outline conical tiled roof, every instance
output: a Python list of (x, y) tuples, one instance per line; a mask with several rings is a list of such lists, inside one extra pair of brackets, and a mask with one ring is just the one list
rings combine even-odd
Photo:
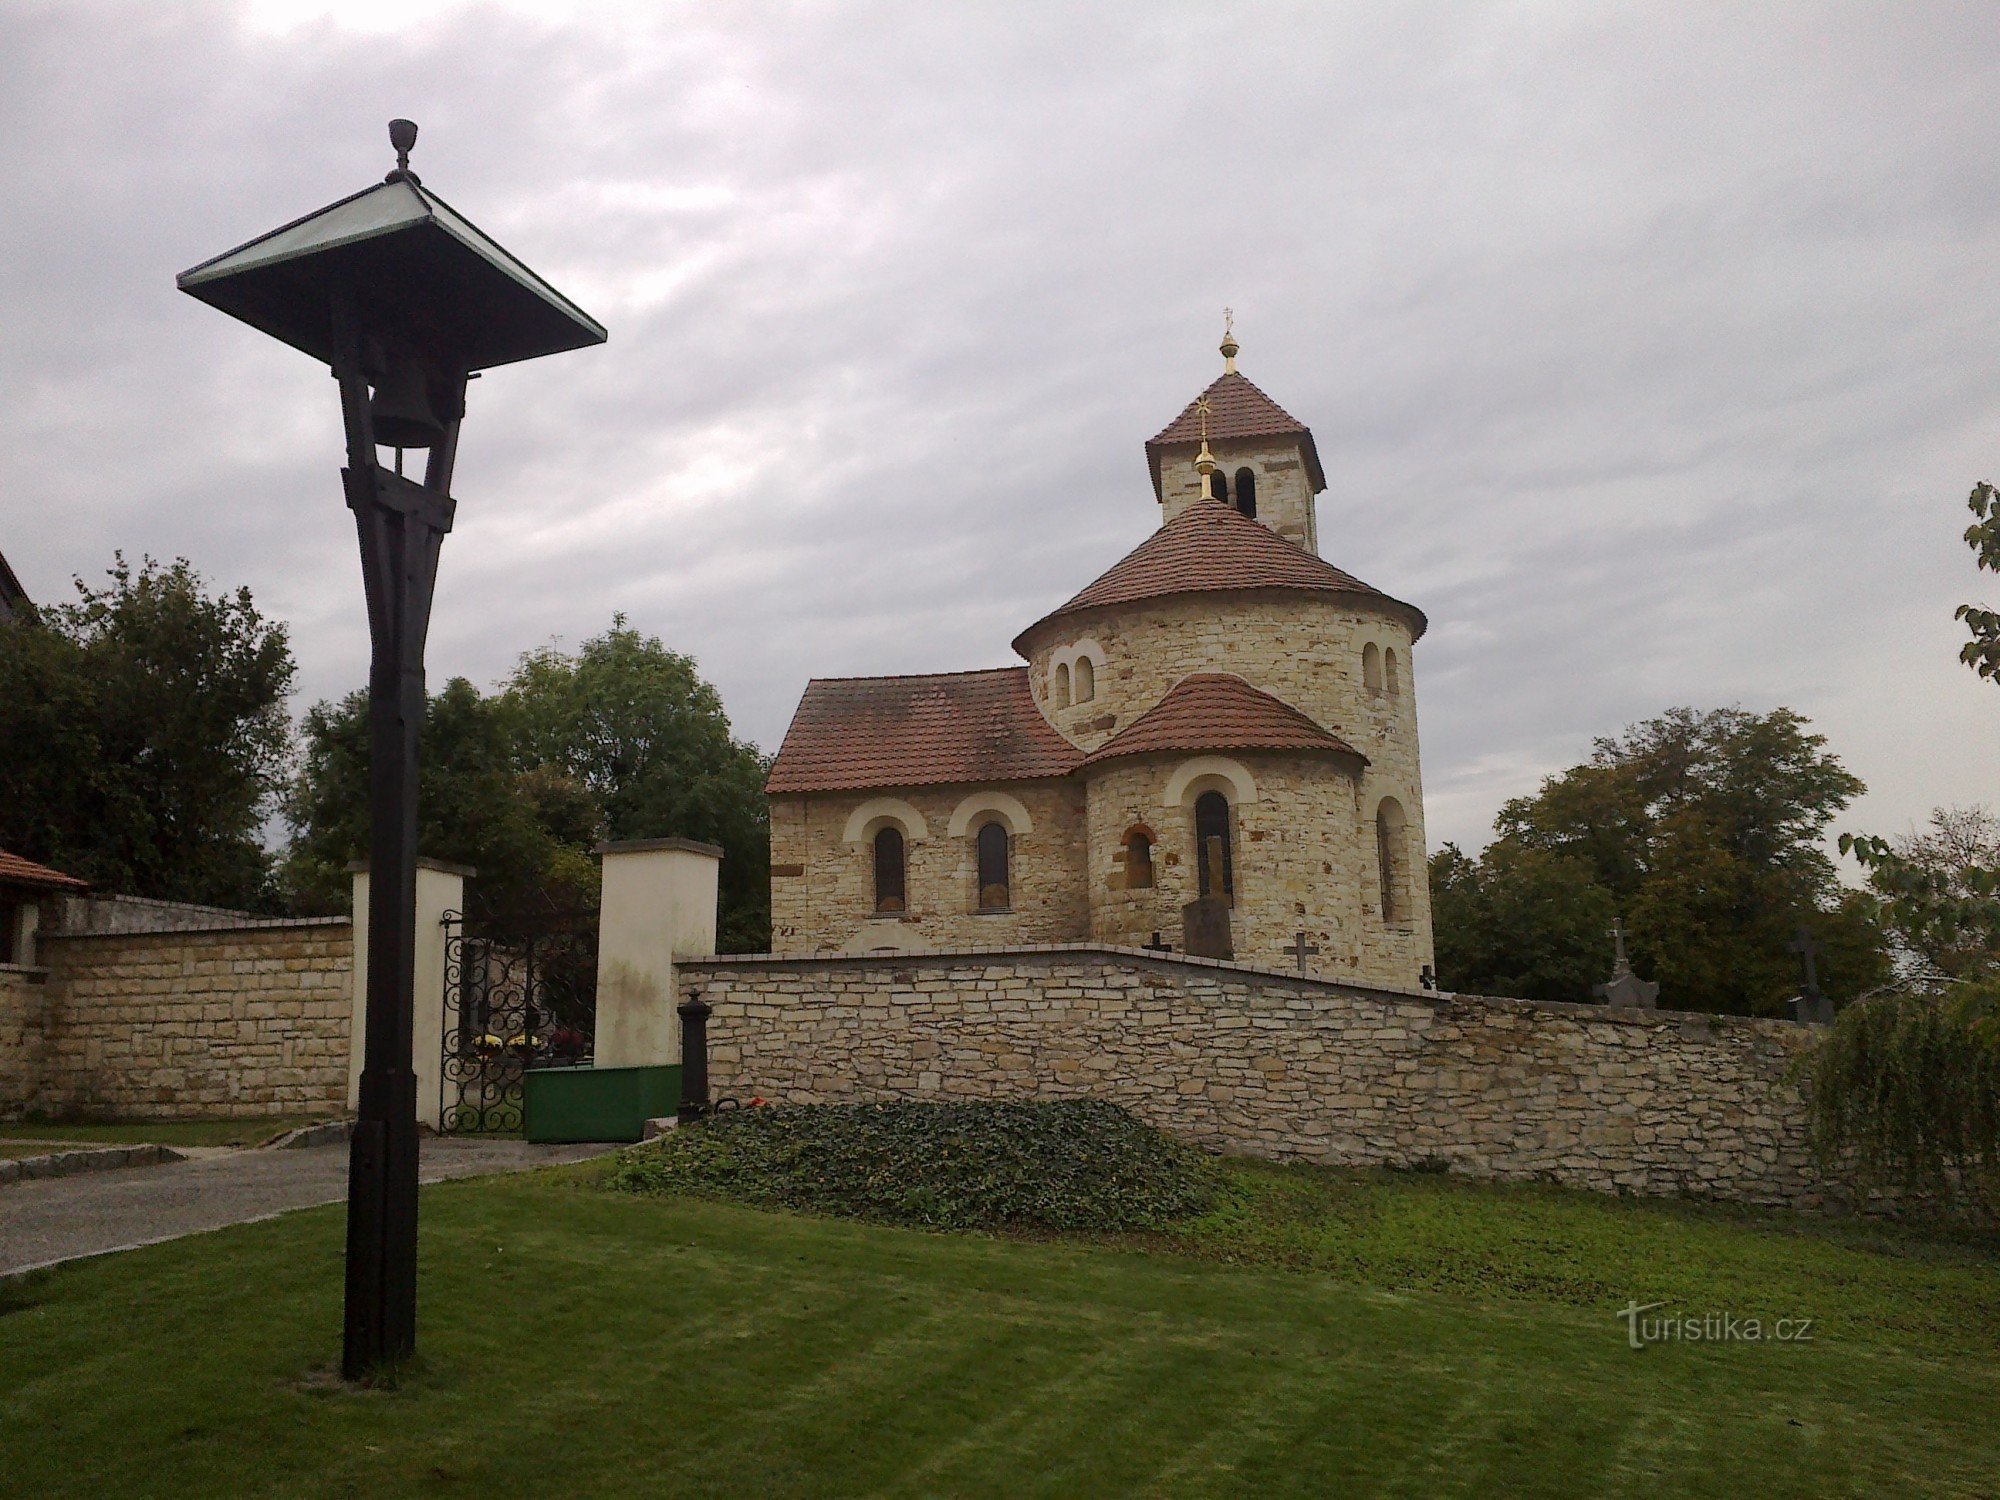
[(1116, 758), (1155, 753), (1189, 753), (1256, 750), (1348, 755), (1366, 764), (1366, 757), (1302, 712), (1232, 674), (1204, 673), (1182, 678), (1160, 702), (1083, 760), (1086, 768)]
[(1162, 459), (1167, 449), (1182, 445), (1193, 447), (1202, 440), (1202, 419), (1196, 407), (1204, 397), (1210, 405), (1206, 431), (1211, 440), (1299, 435), (1309, 481), (1314, 494), (1325, 488), (1325, 479), (1310, 430), (1287, 412), (1247, 378), (1232, 369), (1216, 379), (1179, 416), (1145, 445), (1157, 496), (1160, 491)]
[(1413, 618), (1413, 639), (1422, 635), (1426, 622), (1421, 610), (1376, 590), (1220, 502), (1199, 499), (1074, 597), (1021, 633), (1014, 641), (1014, 649), (1026, 657), (1025, 641), (1048, 622), (1085, 610), (1177, 594), (1276, 588), (1354, 594), (1394, 606)]

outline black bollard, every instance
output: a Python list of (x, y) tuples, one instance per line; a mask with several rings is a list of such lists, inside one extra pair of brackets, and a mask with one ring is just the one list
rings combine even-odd
[(682, 1027), (682, 1058), (681, 1099), (678, 1116), (680, 1124), (687, 1124), (710, 1114), (706, 1025), (712, 1009), (697, 992), (692, 992), (688, 1000), (677, 1007)]

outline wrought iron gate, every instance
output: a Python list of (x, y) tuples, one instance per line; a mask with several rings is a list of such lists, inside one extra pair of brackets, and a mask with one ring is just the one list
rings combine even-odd
[(547, 905), (528, 913), (447, 913), (444, 1014), (439, 1122), (445, 1133), (513, 1132), (523, 1127), (523, 1074), (537, 1068), (588, 1064), (592, 1060), (596, 1001), (597, 915), (595, 911), (568, 910)]

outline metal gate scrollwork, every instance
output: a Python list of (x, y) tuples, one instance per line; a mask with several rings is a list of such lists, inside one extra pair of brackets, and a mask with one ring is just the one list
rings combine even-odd
[(446, 961), (439, 1123), (444, 1133), (511, 1133), (523, 1128), (523, 1075), (536, 1068), (587, 1065), (592, 1061), (596, 999), (597, 913), (562, 909), (549, 904), (530, 914), (446, 913), (445, 920)]

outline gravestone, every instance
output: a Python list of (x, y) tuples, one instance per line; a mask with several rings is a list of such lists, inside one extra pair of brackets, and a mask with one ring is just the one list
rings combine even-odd
[(1234, 957), (1230, 907), (1225, 898), (1211, 895), (1197, 898), (1183, 905), (1183, 951), (1190, 956), (1229, 960)]
[(1640, 980), (1632, 970), (1625, 950), (1622, 919), (1615, 919), (1609, 934), (1614, 940), (1614, 972), (1609, 982), (1593, 987), (1593, 993), (1612, 1007), (1622, 1008), (1655, 1009), (1659, 990), (1659, 983)]

